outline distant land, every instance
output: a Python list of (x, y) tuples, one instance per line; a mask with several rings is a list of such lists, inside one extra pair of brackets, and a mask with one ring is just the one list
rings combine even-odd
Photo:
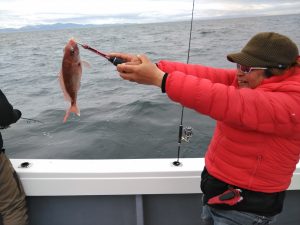
[(67, 23), (55, 23), (57, 24), (41, 25), (27, 26), (19, 28), (6, 28), (0, 29), (0, 33), (20, 32), (36, 31), (53, 30), (69, 29), (76, 28), (87, 28), (105, 26), (110, 26), (108, 25), (101, 25), (87, 24), (81, 25), (83, 24)]
[[(104, 27), (111, 26), (116, 26), (134, 24), (132, 23), (127, 23), (107, 24), (86, 24), (66, 23), (57, 23), (53, 24), (46, 24), (38, 25), (26, 26), (19, 28), (0, 28), (0, 33), (24, 32), (38, 31), (55, 30), (82, 28)], [(238, 16), (232, 15), (234, 16), (230, 16), (222, 17), (223, 16), (212, 18), (203, 18), (199, 20), (209, 20), (230, 19), (243, 18), (247, 18), (258, 17), (256, 16), (248, 16), (246, 15), (242, 16)], [(300, 15), (298, 14), (285, 14), (283, 15), (260, 15), (260, 17), (287, 16), (296, 15)], [(174, 21), (165, 21), (155, 22), (153, 23), (174, 22), (178, 22), (183, 20), (176, 20)], [(198, 20), (200, 19), (196, 19), (194, 20)]]

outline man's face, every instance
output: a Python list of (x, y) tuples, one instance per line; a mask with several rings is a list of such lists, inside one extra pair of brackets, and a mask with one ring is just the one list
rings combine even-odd
[(264, 78), (265, 70), (267, 68), (256, 68), (254, 67), (250, 69), (247, 70), (250, 72), (247, 72), (243, 71), (243, 66), (242, 69), (238, 65), (237, 74), (238, 86), (241, 88), (251, 88), (253, 89), (260, 85)]

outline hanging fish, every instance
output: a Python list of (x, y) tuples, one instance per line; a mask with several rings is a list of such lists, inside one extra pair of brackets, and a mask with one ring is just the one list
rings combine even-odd
[(79, 53), (79, 49), (76, 41), (72, 37), (66, 45), (64, 49), (64, 54), (62, 62), (62, 67), (59, 76), (60, 85), (63, 91), (65, 99), (71, 103), (71, 107), (67, 110), (63, 120), (64, 124), (66, 122), (71, 112), (72, 112), (80, 116), (80, 112), (79, 108), (77, 104), (77, 97), (80, 86), (81, 79), (82, 75), (82, 65), (91, 66), (87, 62), (81, 61)]

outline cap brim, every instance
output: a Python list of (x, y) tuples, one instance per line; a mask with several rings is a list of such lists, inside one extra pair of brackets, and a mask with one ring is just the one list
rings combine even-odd
[(232, 62), (237, 63), (241, 65), (255, 67), (263, 67), (268, 66), (269, 63), (252, 56), (244, 52), (238, 52), (240, 53), (235, 53), (229, 54), (227, 55), (227, 59)]

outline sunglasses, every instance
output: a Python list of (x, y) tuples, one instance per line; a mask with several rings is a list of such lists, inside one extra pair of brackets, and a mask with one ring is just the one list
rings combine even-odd
[(261, 67), (255, 67), (245, 66), (238, 64), (237, 65), (237, 69), (244, 73), (245, 74), (247, 74), (254, 70), (265, 70), (269, 68)]

